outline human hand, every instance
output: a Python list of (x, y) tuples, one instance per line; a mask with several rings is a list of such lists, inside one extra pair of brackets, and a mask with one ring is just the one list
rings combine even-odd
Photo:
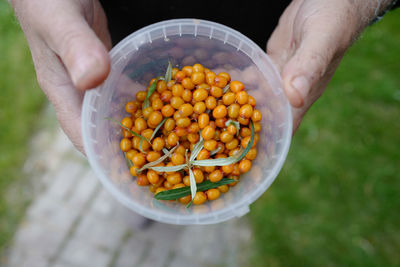
[(278, 25), (267, 44), (267, 52), (279, 68), (283, 81), (284, 90), (292, 106), (293, 120), (293, 133), (296, 131), (302, 119), (309, 108), (322, 94), (333, 75), (347, 49), (374, 17), (389, 6), (391, 1), (387, 0), (339, 0), (331, 1), (309, 0), (293, 0), (281, 17)]
[(11, 2), (29, 44), (39, 84), (49, 100), (54, 105), (59, 123), (66, 134), (78, 150), (84, 153), (81, 134), (81, 109), (84, 91), (97, 86), (107, 77), (110, 69), (110, 61), (107, 49), (111, 49), (111, 41), (107, 26), (106, 16), (98, 0), (73, 0), (69, 1), (61, 0), (49, 0), (35, 1), (13, 0)]

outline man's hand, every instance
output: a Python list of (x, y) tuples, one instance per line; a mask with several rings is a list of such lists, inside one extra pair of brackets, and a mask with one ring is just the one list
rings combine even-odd
[(309, 0), (293, 0), (281, 17), (278, 25), (267, 44), (267, 52), (277, 65), (282, 76), (285, 92), (293, 108), (293, 132), (296, 131), (304, 115), (310, 107), (322, 94), (333, 75), (347, 49), (354, 41), (371, 20), (389, 5), (391, 1), (387, 0), (339, 0), (331, 1)]
[(111, 47), (111, 42), (103, 9), (97, 0), (43, 0), (39, 1), (23, 0), (13, 0), (12, 4), (25, 34), (31, 51), (38, 81), (40, 86), (54, 106), (61, 126), (77, 149), (84, 153), (82, 142), (80, 121), (81, 115), (81, 109), (84, 90), (95, 87), (104, 81), (110, 71), (110, 62), (108, 51)]

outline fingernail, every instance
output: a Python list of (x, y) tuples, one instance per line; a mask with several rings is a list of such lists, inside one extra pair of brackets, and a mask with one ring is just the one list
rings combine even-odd
[(310, 90), (310, 85), (307, 79), (303, 76), (298, 76), (293, 79), (291, 83), (291, 86), (299, 92), (303, 98), (304, 99), (308, 94)]
[(80, 87), (81, 84), (85, 83), (85, 81), (88, 77), (92, 71), (93, 67), (93, 63), (91, 59), (90, 58), (88, 59), (80, 58), (80, 60), (77, 60), (72, 68), (70, 73), (73, 84), (77, 87)]

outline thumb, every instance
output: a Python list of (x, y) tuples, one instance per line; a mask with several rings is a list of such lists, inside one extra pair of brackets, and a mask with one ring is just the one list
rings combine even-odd
[(340, 49), (342, 42), (339, 38), (339, 31), (333, 26), (326, 27), (326, 22), (324, 23), (325, 29), (320, 29), (318, 23), (302, 29), (297, 48), (292, 56), (285, 65), (282, 72), (282, 76), (285, 92), (292, 106), (299, 108), (303, 106), (307, 97), (310, 93), (313, 86), (317, 84), (325, 74), (334, 57)]
[(67, 1), (51, 1), (54, 6), (51, 17), (47, 17), (45, 23), (40, 25), (46, 29), (42, 31), (44, 40), (51, 49), (59, 56), (65, 67), (75, 87), (81, 90), (85, 90), (95, 87), (103, 82), (106, 78), (110, 70), (110, 59), (106, 48), (86, 21), (82, 11), (78, 5), (73, 2)]

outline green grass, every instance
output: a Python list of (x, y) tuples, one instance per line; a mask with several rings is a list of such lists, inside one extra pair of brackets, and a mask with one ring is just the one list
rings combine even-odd
[(254, 266), (400, 266), (400, 84), (400, 9), (387, 15), (382, 21), (369, 28), (346, 55), (324, 95), (310, 110), (293, 140), (287, 160), (282, 171), (268, 191), (251, 207), (250, 219), (254, 230), (254, 254), (252, 258)]
[[(28, 145), (29, 139), (32, 135), (39, 119), (39, 113), (44, 103), (44, 96), (37, 84), (31, 57), (26, 41), (9, 5), (4, 1), (0, 1), (0, 115), (0, 251), (8, 246), (26, 207), (28, 198), (24, 194), (21, 185), (26, 178), (21, 170), (29, 149)], [(9, 197), (11, 191), (14, 195)]]

